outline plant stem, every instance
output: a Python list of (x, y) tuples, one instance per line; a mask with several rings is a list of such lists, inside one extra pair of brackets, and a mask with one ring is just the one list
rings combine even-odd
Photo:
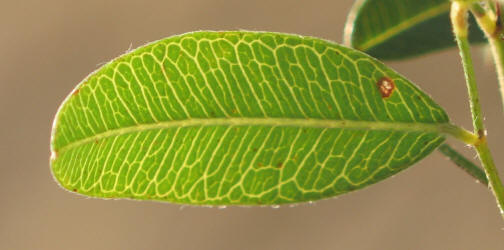
[(484, 171), (472, 162), (459, 153), (455, 150), (449, 145), (445, 143), (441, 145), (437, 150), (446, 156), (454, 163), (464, 171), (468, 174), (476, 179), (480, 183), (488, 187), (488, 181)]
[(494, 37), (490, 38), (489, 39), (489, 43), (491, 47), (492, 51), (492, 54), (494, 58), (496, 69), (498, 76), (498, 78), (500, 89), (501, 98), (503, 99), (503, 106), (504, 104), (504, 41), (498, 38)]
[(473, 145), (475, 147), (481, 162), (483, 166), (492, 191), (495, 197), (502, 216), (504, 217), (504, 188), (500, 179), (492, 157), (488, 147), (483, 122), (481, 108), (479, 101), (479, 95), (475, 79), (474, 69), (468, 39), (468, 26), (467, 21), (468, 7), (467, 3), (463, 2), (453, 1), (451, 8), (451, 20), (456, 40), (459, 48), (465, 75), (469, 96), (470, 105), (472, 116), (474, 129), (474, 133), (478, 135), (479, 141)]
[[(481, 7), (478, 3), (475, 3), (470, 6), (473, 14), (477, 20), (478, 24), (485, 34), (489, 42), (494, 60), (499, 84), (500, 92), (503, 104), (504, 106), (504, 40), (502, 40), (502, 21), (499, 16), (495, 15), (491, 12), (487, 11)], [(495, 12), (499, 13), (498, 9), (501, 6), (495, 6)], [(488, 5), (493, 6), (492, 3)]]

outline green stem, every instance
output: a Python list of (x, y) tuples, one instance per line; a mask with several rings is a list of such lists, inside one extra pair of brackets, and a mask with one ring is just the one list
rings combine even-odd
[(496, 16), (501, 12), (496, 10), (501, 6), (494, 6), (494, 4), (489, 3), (488, 5), (495, 8), (491, 11), (487, 11), (478, 4), (480, 3), (473, 3), (470, 7), (473, 14), (477, 20), (478, 24), (485, 34), (489, 42), (494, 60), (497, 74), (502, 101), (504, 106), (504, 40), (502, 40), (502, 25), (503, 20), (499, 19), (502, 17)]
[(501, 214), (504, 219), (504, 188), (501, 181), (499, 176), (491, 154), (487, 143), (485, 138), (479, 145), (476, 145), (476, 149), (478, 153), (480, 159), (484, 167), (490, 186), (490, 187), (493, 192), (497, 202)]
[(450, 145), (446, 144), (442, 144), (438, 149), (441, 153), (448, 157), (453, 163), (459, 167), (468, 174), (476, 179), (480, 183), (488, 187), (488, 181), (484, 171), (472, 162), (456, 151)]
[(503, 101), (503, 106), (504, 104), (504, 41), (498, 38), (494, 37), (490, 38), (489, 39), (489, 43), (491, 47), (492, 51), (492, 54), (494, 58), (498, 79), (500, 90), (501, 97)]
[(488, 147), (483, 122), (481, 108), (479, 101), (479, 95), (475, 79), (474, 69), (470, 49), (468, 38), (468, 26), (467, 21), (468, 7), (466, 3), (454, 1), (451, 8), (451, 20), (456, 40), (459, 48), (466, 79), (467, 86), (469, 94), (470, 106), (472, 114), (474, 130), (480, 140), (474, 144), (479, 156), (481, 162), (484, 168), (492, 190), (500, 210), (501, 214), (504, 219), (504, 188), (500, 179), (492, 157)]

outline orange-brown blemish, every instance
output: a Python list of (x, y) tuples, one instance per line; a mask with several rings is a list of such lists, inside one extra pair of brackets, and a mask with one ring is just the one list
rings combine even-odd
[(262, 163), (258, 163), (258, 167), (263, 167), (263, 164)]
[(74, 187), (73, 192), (76, 192), (79, 191), (75, 188)]
[(77, 96), (75, 95), (79, 94), (80, 90), (79, 87), (77, 90), (76, 88), (72, 94), (73, 96)]
[(379, 90), (382, 97), (383, 98), (387, 98), (391, 96), (395, 88), (395, 86), (394, 82), (391, 78), (387, 77), (383, 77), (377, 82), (378, 90)]
[(278, 168), (282, 168), (283, 166), (283, 162), (278, 162), (276, 166)]

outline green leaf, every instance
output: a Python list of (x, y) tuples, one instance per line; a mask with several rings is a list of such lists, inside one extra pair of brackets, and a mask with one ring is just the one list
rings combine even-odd
[[(385, 60), (402, 59), (451, 47), (456, 47), (449, 17), (450, 0), (359, 0), (354, 5), (348, 17), (345, 29), (345, 44), (365, 52), (374, 57)], [(470, 21), (470, 42), (479, 43), (487, 41), (478, 27), (472, 15)]]
[[(81, 82), (62, 104), (54, 122), (52, 141), (52, 169), (54, 176), (65, 189), (94, 197), (147, 199), (192, 204), (230, 204), (249, 205), (293, 203), (327, 198), (365, 187), (395, 174), (426, 156), (444, 141), (443, 131), (449, 124), (445, 112), (415, 85), (374, 59), (357, 51), (315, 38), (283, 34), (255, 32), (195, 32), (160, 40), (137, 49), (110, 62)], [(381, 92), (378, 83), (385, 84)]]

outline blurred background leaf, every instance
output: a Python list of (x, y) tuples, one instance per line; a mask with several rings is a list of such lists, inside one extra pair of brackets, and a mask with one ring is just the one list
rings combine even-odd
[[(404, 59), (456, 46), (452, 32), (449, 16), (450, 0), (360, 0), (355, 2), (348, 17), (345, 29), (344, 40), (345, 44), (365, 52), (379, 59), (388, 60)], [(475, 43), (484, 43), (486, 39), (471, 15), (470, 20), (470, 42)]]

